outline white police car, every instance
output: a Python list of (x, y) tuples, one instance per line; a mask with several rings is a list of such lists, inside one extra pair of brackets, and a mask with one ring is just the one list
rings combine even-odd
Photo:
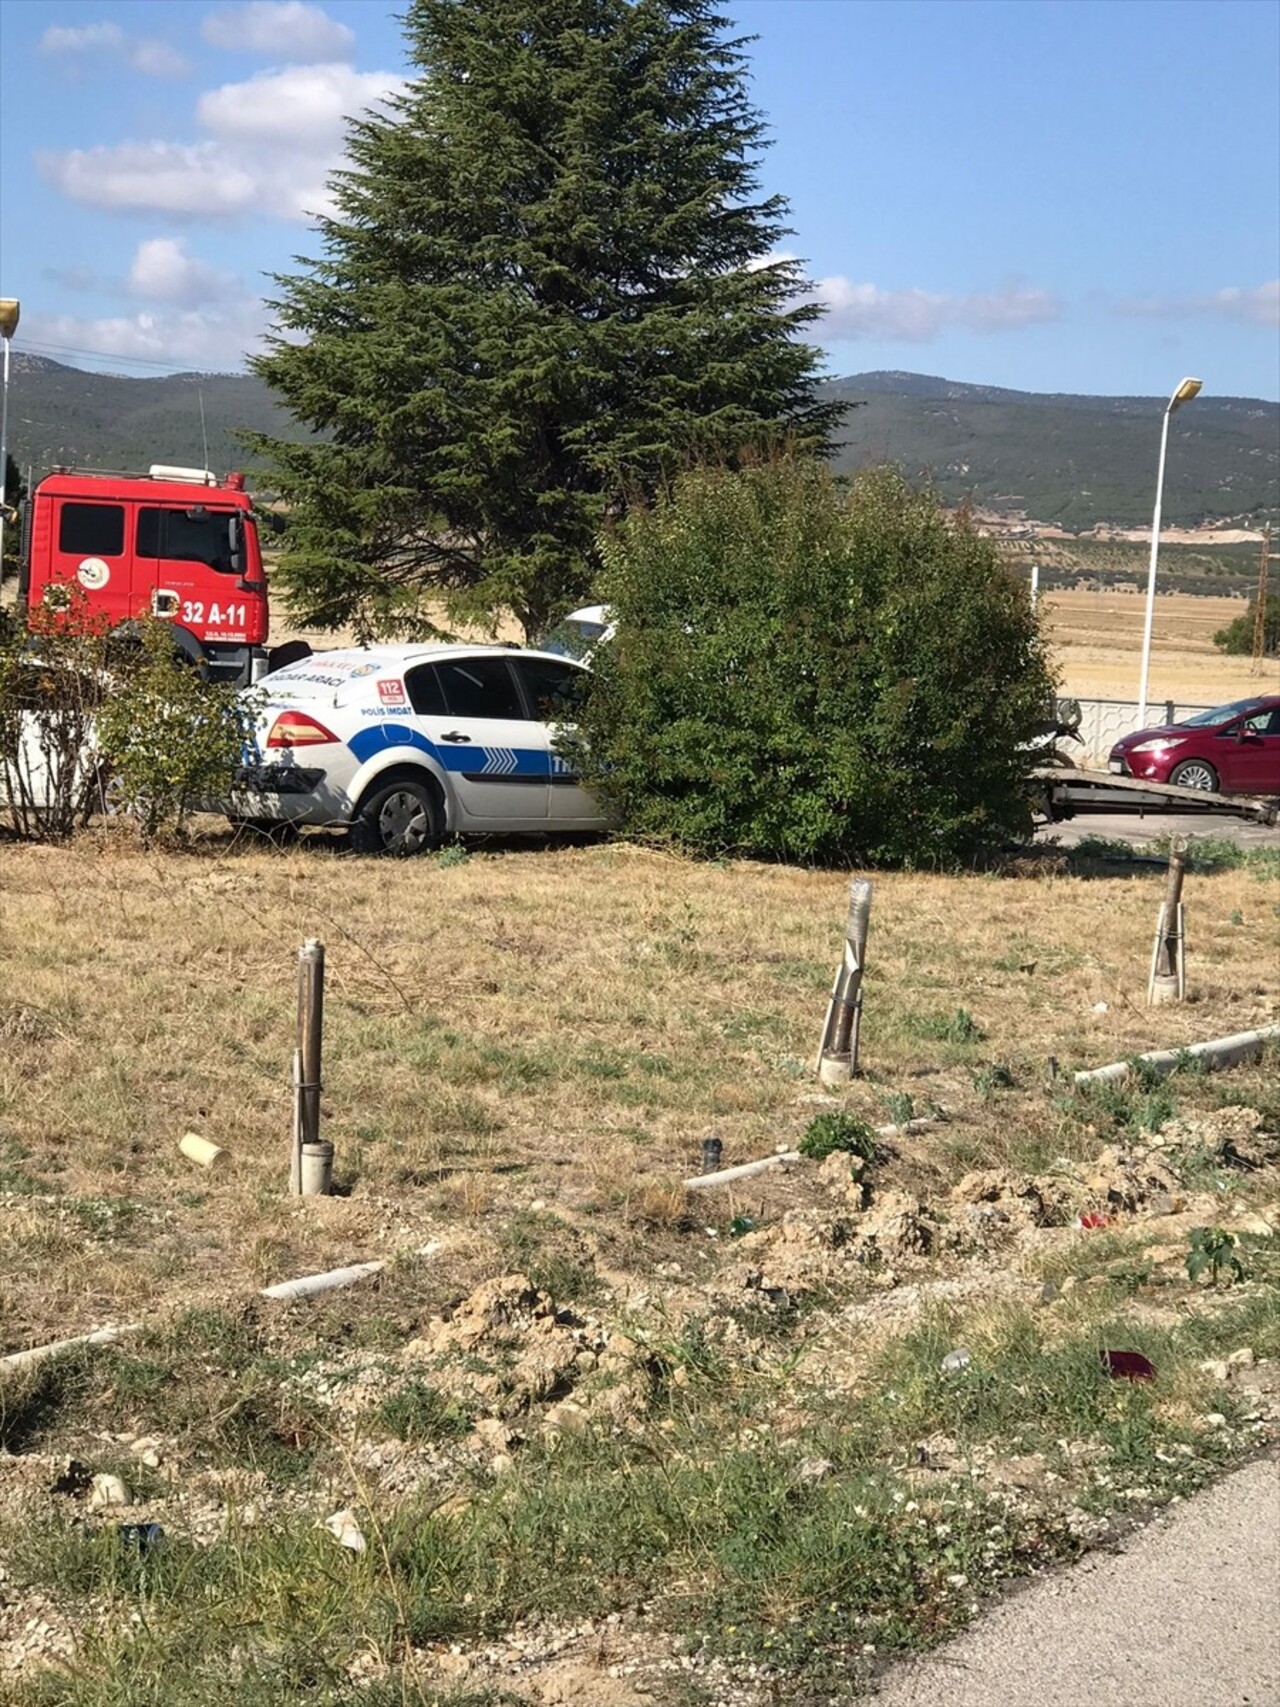
[(569, 721), (586, 675), (583, 667), (563, 657), (501, 646), (385, 645), (314, 653), (264, 677), (254, 690), (261, 704), (254, 750), (238, 773), (228, 816), (260, 823), (350, 826), (350, 842), (357, 851), (405, 856), (435, 847), (448, 834), (568, 832), (604, 828), (607, 820), (554, 746), (557, 725)]

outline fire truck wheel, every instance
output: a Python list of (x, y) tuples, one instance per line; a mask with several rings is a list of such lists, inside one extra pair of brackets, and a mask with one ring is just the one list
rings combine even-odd
[(349, 840), (353, 852), (394, 857), (407, 857), (438, 847), (444, 833), (444, 812), (437, 792), (431, 781), (419, 775), (401, 773), (379, 783), (366, 795), (350, 825)]

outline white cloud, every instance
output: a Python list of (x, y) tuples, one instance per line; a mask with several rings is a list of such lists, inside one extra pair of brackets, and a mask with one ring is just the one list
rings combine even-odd
[(358, 73), (346, 65), (332, 63), (270, 72), (207, 92), (198, 101), (197, 117), (210, 136), (198, 143), (133, 142), (38, 156), (41, 174), (74, 201), (110, 210), (160, 213), (191, 218), (227, 218), (255, 211), (299, 222), (332, 209), (326, 180), (341, 163), (347, 117), (371, 108), (405, 85), (395, 73)]
[(1119, 303), (1115, 309), (1118, 314), (1131, 317), (1162, 317), (1181, 318), (1206, 315), (1267, 327), (1280, 327), (1280, 278), (1252, 288), (1226, 287), (1208, 296), (1185, 298), (1135, 298)]
[(347, 116), (374, 106), (403, 81), (383, 73), (359, 73), (347, 65), (334, 63), (309, 66), (292, 66), (279, 71), (261, 73), (244, 82), (230, 83), (201, 95), (196, 113), (203, 128), (227, 140), (284, 145), (298, 149), (337, 149), (343, 140)]
[(204, 41), (223, 50), (252, 52), (294, 64), (350, 58), (355, 48), (355, 36), (347, 26), (329, 17), (320, 7), (304, 4), (302, 0), (250, 0), (245, 4), (222, 8), (206, 15), (200, 28)]
[(935, 340), (945, 329), (956, 328), (983, 333), (997, 333), (1051, 322), (1061, 318), (1061, 304), (1049, 292), (1023, 285), (1011, 285), (999, 291), (958, 295), (931, 293), (921, 289), (887, 290), (870, 283), (855, 283), (842, 274), (819, 280), (813, 288), (812, 297), (827, 309), (816, 329), (823, 338), (836, 341), (868, 339), (920, 343)]
[(224, 216), (245, 211), (254, 205), (260, 187), (256, 175), (242, 166), (237, 167), (212, 143), (127, 142), (122, 144), (36, 155), (41, 174), (74, 201), (110, 210), (146, 211), (207, 216)]
[(144, 75), (160, 77), (183, 77), (190, 68), (187, 59), (175, 48), (160, 39), (129, 36), (117, 23), (106, 21), (82, 26), (49, 26), (39, 40), (42, 51), (65, 58), (70, 62), (103, 55), (122, 60)]
[(189, 308), (224, 300), (238, 293), (238, 284), (235, 276), (189, 254), (183, 239), (160, 237), (142, 241), (135, 252), (128, 277), (128, 290), (134, 297)]
[(117, 50), (123, 43), (123, 32), (117, 23), (103, 22), (80, 27), (54, 26), (47, 27), (40, 40), (41, 51), (54, 54)]
[(229, 371), (243, 368), (245, 356), (259, 348), (268, 323), (268, 312), (263, 301), (245, 298), (220, 308), (167, 311), (144, 310), (131, 315), (100, 317), (34, 314), (24, 318), (24, 330), (31, 341), (63, 350), (77, 350), (106, 357), (128, 358), (205, 371)]

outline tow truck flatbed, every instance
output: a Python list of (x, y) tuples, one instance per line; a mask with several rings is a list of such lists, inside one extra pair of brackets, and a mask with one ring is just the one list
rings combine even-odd
[(1054, 821), (1072, 816), (1076, 808), (1106, 806), (1141, 810), (1176, 806), (1181, 810), (1195, 809), (1210, 814), (1240, 816), (1271, 826), (1280, 814), (1280, 799), (1220, 793), (1100, 771), (1042, 765), (1030, 773), (1043, 787), (1049, 815)]

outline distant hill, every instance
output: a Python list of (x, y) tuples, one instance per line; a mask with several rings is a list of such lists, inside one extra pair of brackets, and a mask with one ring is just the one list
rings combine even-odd
[[(942, 497), (1081, 531), (1101, 522), (1137, 527), (1150, 521), (1163, 400), (1026, 393), (901, 372), (871, 372), (830, 381), (826, 392), (863, 405), (849, 412), (834, 466), (843, 471), (886, 459), (900, 463), (912, 477), (929, 476)], [(307, 437), (253, 376), (191, 373), (144, 379), (90, 373), (15, 350), (10, 398), (10, 446), (20, 467), (40, 471), (61, 463), (140, 470), (153, 462), (200, 464), (203, 459), (199, 402), (203, 401), (210, 467), (253, 469), (233, 433), (244, 427), (294, 439)], [(1230, 518), (1251, 522), (1280, 519), (1280, 405), (1253, 399), (1202, 396), (1174, 417), (1165, 485), (1165, 520), (1171, 525)]]
[[(1102, 521), (1126, 527), (1150, 524), (1164, 399), (1028, 393), (900, 372), (870, 372), (830, 382), (828, 393), (863, 405), (848, 413), (835, 466), (843, 471), (883, 460), (901, 463), (910, 476), (928, 475), (946, 502), (963, 501), (1080, 531)], [(1280, 518), (1280, 403), (1202, 395), (1171, 419), (1163, 514), (1169, 525), (1235, 518), (1251, 523)]]
[(126, 471), (140, 471), (155, 463), (204, 466), (200, 408), (203, 401), (209, 467), (219, 472), (250, 467), (247, 453), (234, 437), (237, 428), (267, 431), (280, 437), (300, 440), (308, 437), (275, 402), (264, 384), (250, 375), (180, 373), (151, 379), (87, 372), (15, 350), (12, 359), (9, 419), (9, 446), (24, 476), (30, 463), (38, 476), (50, 467), (69, 464)]

